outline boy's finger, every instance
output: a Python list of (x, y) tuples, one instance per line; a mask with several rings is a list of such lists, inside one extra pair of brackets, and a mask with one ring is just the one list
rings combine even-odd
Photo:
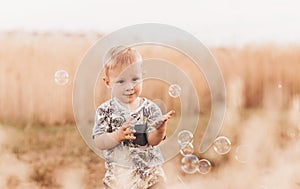
[(170, 111), (159, 118), (154, 122), (152, 123), (152, 127), (158, 128), (163, 124), (174, 114), (176, 113), (174, 112), (176, 111), (172, 110)]
[(176, 111), (172, 110), (170, 111), (166, 114), (163, 116), (164, 121), (168, 119), (174, 115), (176, 113), (174, 112)]
[(124, 133), (125, 135), (132, 134), (136, 133), (136, 131), (131, 129), (128, 129), (124, 131)]
[(165, 115), (171, 116), (175, 114), (175, 110), (172, 110), (170, 111)]
[(129, 119), (129, 120), (125, 122), (122, 126), (123, 130), (127, 129), (128, 128), (132, 127), (132, 124), (133, 120)]
[(123, 124), (121, 128), (124, 132), (126, 130), (131, 126), (128, 124)]
[(127, 135), (126, 134), (125, 139), (130, 140), (135, 140), (137, 138), (135, 136), (131, 135)]

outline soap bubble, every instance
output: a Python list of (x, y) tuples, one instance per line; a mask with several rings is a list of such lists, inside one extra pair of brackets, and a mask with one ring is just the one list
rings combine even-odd
[(199, 164), (198, 169), (199, 173), (204, 174), (206, 174), (210, 172), (211, 168), (211, 164), (209, 160), (205, 159), (201, 159), (199, 162)]
[(68, 83), (69, 79), (69, 75), (67, 71), (63, 70), (59, 70), (55, 72), (54, 76), (54, 80), (56, 84), (61, 85), (66, 85)]
[(186, 130), (183, 130), (179, 132), (178, 135), (178, 143), (182, 146), (184, 146), (188, 144), (193, 142), (193, 135), (190, 131)]
[(294, 138), (296, 137), (296, 133), (292, 131), (288, 131), (287, 133), (288, 137), (293, 139)]
[(247, 162), (249, 157), (248, 154), (249, 156), (248, 151), (249, 149), (247, 145), (241, 145), (237, 147), (235, 151), (235, 158), (238, 162), (242, 163), (246, 163)]
[(194, 174), (198, 169), (199, 164), (199, 160), (197, 156), (192, 154), (191, 154), (184, 156), (181, 160), (181, 165), (182, 163), (181, 167), (182, 171), (183, 171), (188, 174)]
[(280, 90), (282, 88), (282, 84), (278, 84), (277, 86)]
[(176, 84), (173, 84), (169, 86), (169, 92), (168, 92), (171, 97), (176, 98), (180, 96), (181, 91), (181, 87), (180, 86)]
[(230, 151), (231, 147), (231, 143), (229, 139), (228, 138), (224, 136), (221, 136), (217, 138), (216, 139), (213, 144), (213, 148), (215, 152), (221, 155), (226, 154)]
[(192, 143), (188, 143), (188, 144), (181, 147), (180, 152), (183, 156), (191, 154), (193, 154), (194, 150), (194, 147)]

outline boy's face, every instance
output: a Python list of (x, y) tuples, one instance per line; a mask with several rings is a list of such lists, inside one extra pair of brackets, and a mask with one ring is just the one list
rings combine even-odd
[(115, 68), (111, 70), (110, 69), (109, 76), (105, 82), (111, 89), (112, 87), (112, 96), (115, 97), (121, 102), (129, 105), (135, 101), (140, 95), (142, 91), (142, 71), (141, 64), (139, 64), (135, 63), (125, 67), (126, 68), (118, 67)]

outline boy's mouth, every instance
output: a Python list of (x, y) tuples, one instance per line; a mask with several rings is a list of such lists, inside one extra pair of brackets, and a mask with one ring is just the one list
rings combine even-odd
[(124, 95), (129, 97), (135, 94), (136, 93), (132, 93), (128, 94), (124, 94)]

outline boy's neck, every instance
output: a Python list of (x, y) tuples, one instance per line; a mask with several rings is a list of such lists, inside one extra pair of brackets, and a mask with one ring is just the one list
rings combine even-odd
[(142, 100), (139, 96), (136, 100), (131, 103), (123, 103), (116, 98), (116, 99), (120, 105), (121, 105), (131, 111), (133, 111), (137, 109), (142, 103)]

